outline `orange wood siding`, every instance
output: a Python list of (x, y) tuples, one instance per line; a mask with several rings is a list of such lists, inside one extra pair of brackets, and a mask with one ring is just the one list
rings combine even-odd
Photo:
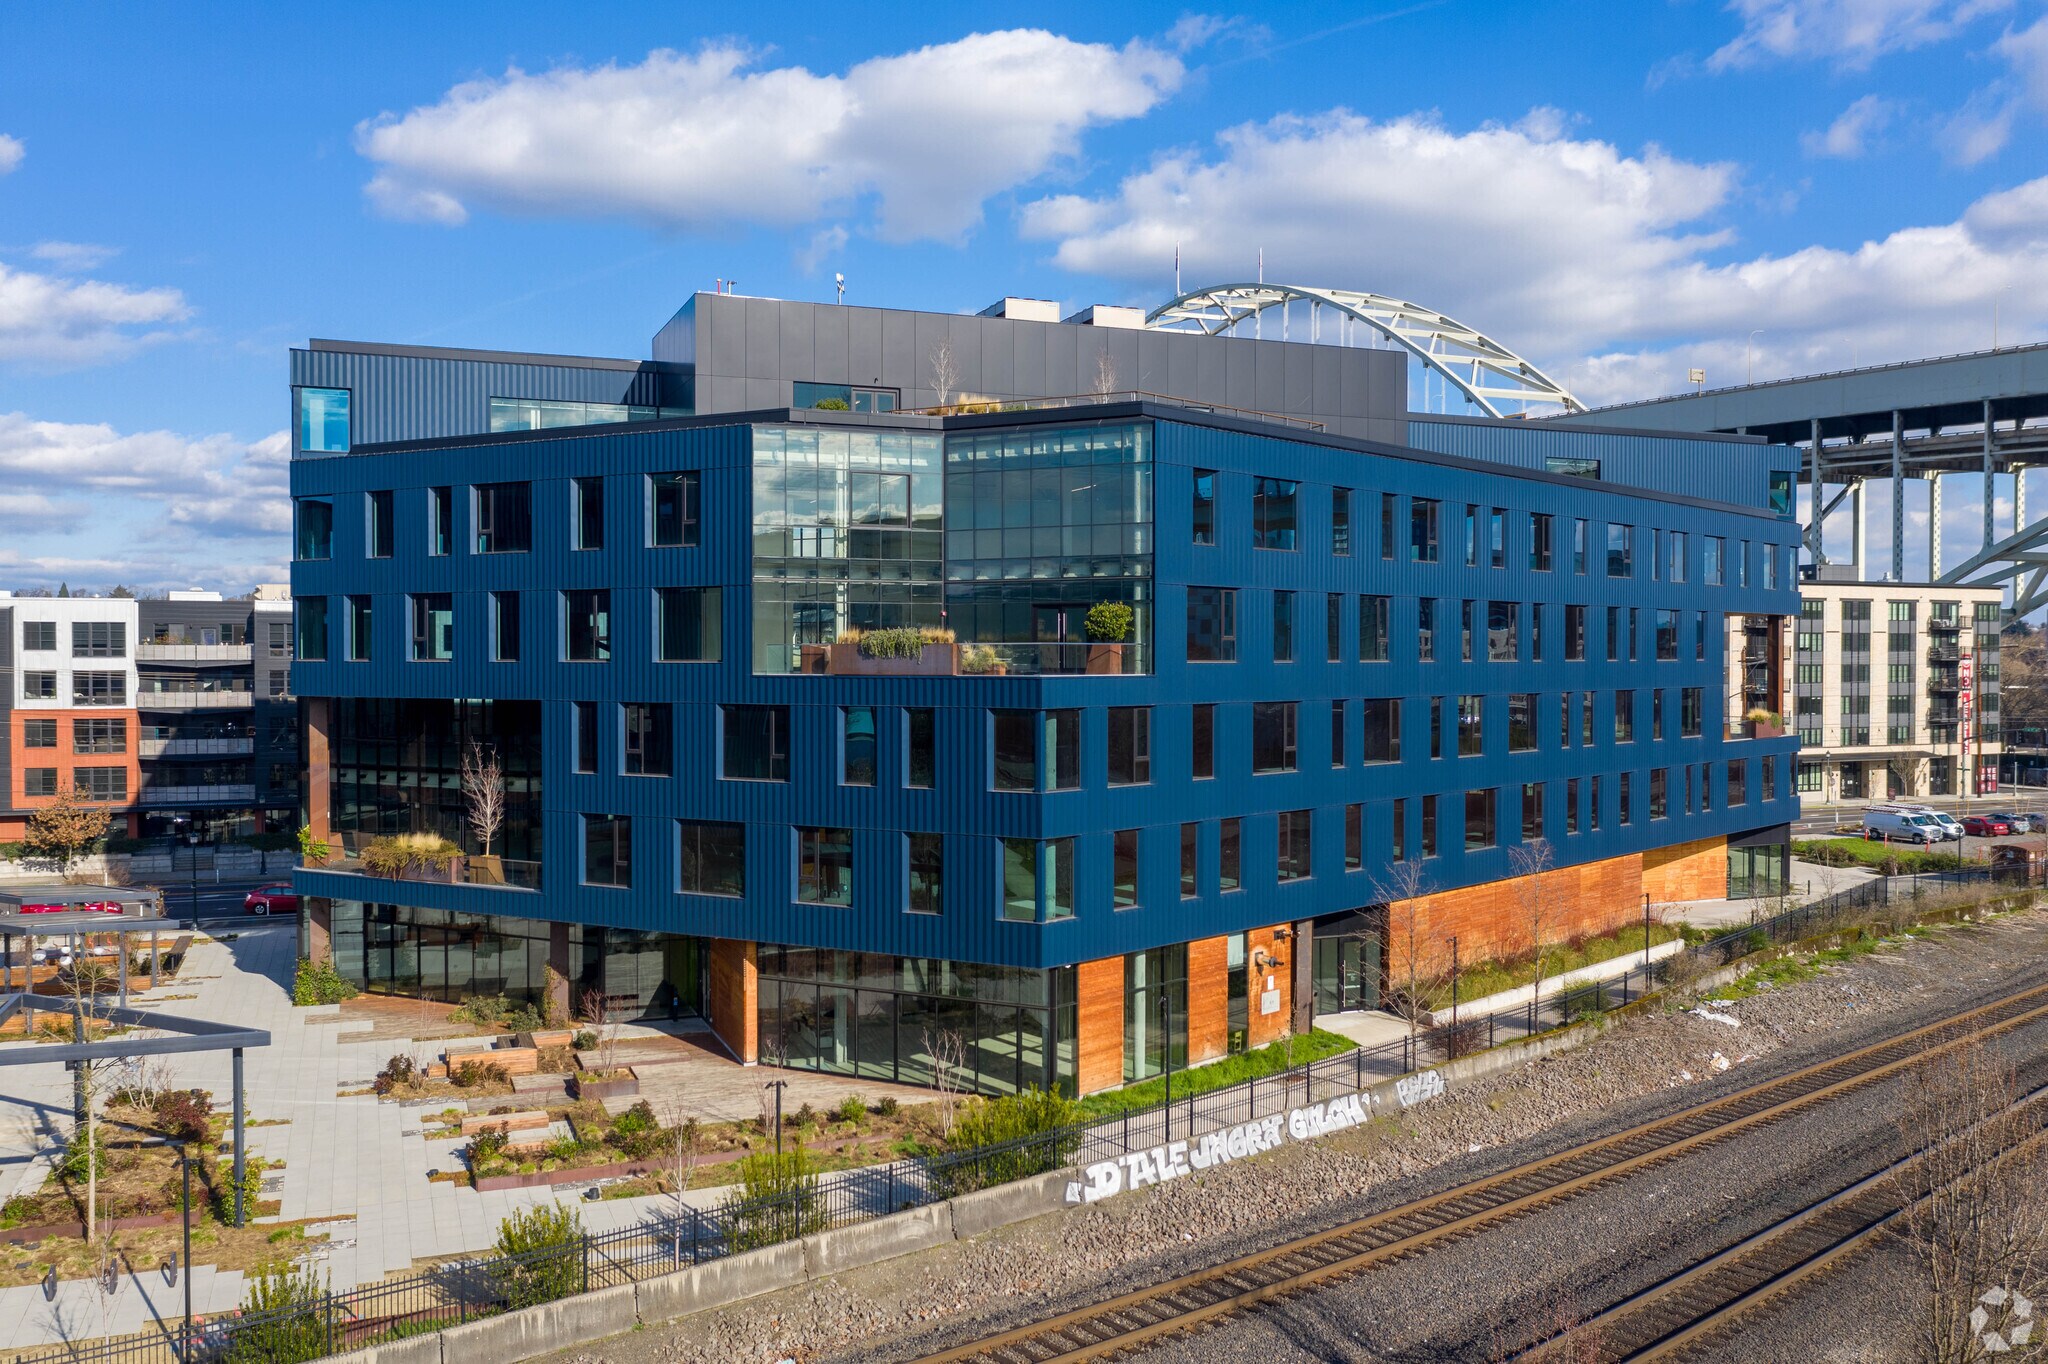
[[(1248, 1047), (1256, 1048), (1288, 1036), (1292, 1014), (1293, 952), (1295, 945), (1289, 925), (1280, 924), (1246, 933), (1247, 959), (1252, 968), (1248, 981)], [(1270, 1013), (1262, 1012), (1263, 999), (1269, 989), (1278, 995), (1278, 1009)], [(1280, 933), (1290, 934), (1286, 942), (1279, 939)]]
[(758, 1062), (758, 977), (756, 944), (728, 939), (711, 939), (709, 945), (709, 1010), (711, 1027), (732, 1054), (745, 1065)]
[[(1514, 880), (1503, 880), (1399, 902), (1390, 911), (1388, 971), (1396, 986), (1407, 973), (1411, 939), (1425, 971), (1444, 970), (1450, 937), (1458, 937), (1460, 958), (1467, 963), (1513, 956), (1530, 950), (1530, 917)], [(1644, 883), (1641, 854), (1628, 855), (1544, 872), (1538, 880), (1546, 902), (1544, 936), (1550, 942), (1597, 936), (1641, 920)], [(1406, 915), (1413, 904), (1418, 930), (1412, 935), (1406, 931)]]
[(1726, 898), (1728, 882), (1728, 855), (1725, 837), (1711, 837), (1643, 853), (1643, 887), (1655, 904)]
[(1227, 1049), (1228, 994), (1227, 938), (1216, 937), (1190, 942), (1188, 946), (1187, 1032), (1188, 1062), (1196, 1064), (1223, 1056)]
[(1120, 1086), (1123, 1082), (1124, 978), (1123, 957), (1117, 956), (1079, 963), (1076, 969), (1077, 1017), (1077, 1042), (1076, 1077), (1079, 1093), (1086, 1094)]

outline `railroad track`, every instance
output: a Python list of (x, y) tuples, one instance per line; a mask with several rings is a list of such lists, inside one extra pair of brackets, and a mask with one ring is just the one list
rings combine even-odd
[(917, 1359), (917, 1364), (1057, 1364), (1135, 1353), (1169, 1336), (1198, 1331), (1238, 1315), (1445, 1243), (1871, 1084), (1964, 1044), (2048, 1018), (2048, 984), (2032, 988), (1609, 1136), (1601, 1137), (1453, 1189), (1151, 1286)]

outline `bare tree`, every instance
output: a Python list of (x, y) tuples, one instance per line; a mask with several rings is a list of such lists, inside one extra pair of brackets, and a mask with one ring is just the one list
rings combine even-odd
[(1093, 393), (1100, 397), (1119, 390), (1119, 377), (1116, 362), (1105, 342), (1098, 347)]
[(1386, 906), (1387, 923), (1388, 975), (1395, 988), (1391, 1006), (1408, 1023), (1411, 1038), (1421, 1029), (1432, 999), (1449, 975), (1449, 963), (1443, 940), (1434, 928), (1425, 902), (1430, 892), (1428, 876), (1420, 859), (1410, 858), (1388, 864), (1374, 879), (1375, 894)]
[(682, 1261), (682, 1229), (689, 1212), (686, 1194), (693, 1179), (700, 1152), (701, 1128), (699, 1120), (679, 1102), (671, 1101), (665, 1106), (663, 1114), (667, 1140), (663, 1153), (664, 1172), (670, 1186), (669, 1193), (673, 1258), (679, 1266)]
[(461, 762), (461, 783), (467, 811), (467, 821), (484, 857), (489, 857), (505, 816), (506, 790), (502, 765), (497, 749), (471, 741), (464, 750)]
[(91, 803), (85, 794), (74, 786), (61, 786), (51, 803), (38, 809), (27, 818), (23, 841), (24, 849), (30, 857), (53, 864), (59, 873), (68, 873), (73, 863), (86, 854), (109, 831), (110, 807)]
[(617, 1068), (617, 1052), (618, 1046), (617, 1013), (608, 996), (595, 987), (584, 990), (580, 1000), (584, 1017), (596, 1024), (597, 1042), (594, 1051), (598, 1074), (609, 1074)]
[(1559, 924), (1569, 907), (1556, 884), (1558, 878), (1549, 875), (1554, 869), (1554, 850), (1546, 838), (1511, 847), (1508, 858), (1512, 887), (1519, 916), (1519, 926), (1526, 935), (1531, 958), (1529, 966), (1532, 994), (1540, 994), (1549, 950), (1553, 946)]
[[(1906, 1206), (1898, 1219), (1899, 1235), (1920, 1269), (1920, 1298), (1913, 1313), (1914, 1357), (1940, 1364), (1979, 1360), (1990, 1354), (1984, 1332), (1999, 1328), (2000, 1310), (2012, 1293), (2036, 1300), (2047, 1291), (2042, 1269), (2048, 1264), (2048, 1162), (2034, 1136), (2039, 1120), (2028, 1111), (2013, 1064), (2001, 1053), (1979, 1040), (1963, 1046), (1942, 1062), (1910, 1071), (1897, 1123), (1908, 1149), (1925, 1153), (1900, 1176)], [(1981, 1307), (1986, 1317), (1971, 1320)]]
[[(76, 1123), (66, 1147), (67, 1164), (74, 1153), (73, 1146), (81, 1142), (86, 1188), (86, 1202), (83, 1220), (87, 1244), (95, 1244), (99, 1238), (98, 1211), (98, 1177), (103, 1158), (99, 1134), (97, 1110), (109, 1073), (103, 1065), (88, 1059), (76, 1062), (73, 1074), (73, 1092)], [(90, 1041), (87, 1021), (95, 1012), (99, 990), (108, 978), (107, 968), (87, 957), (82, 943), (72, 958), (65, 989), (71, 1005), (74, 1043)]]
[(949, 339), (940, 339), (931, 349), (929, 356), (933, 387), (936, 398), (936, 406), (945, 407), (950, 404), (958, 388), (959, 370)]
[(931, 1060), (933, 1088), (937, 1093), (942, 1138), (949, 1138), (953, 1129), (960, 1094), (965, 1087), (967, 1075), (967, 1058), (964, 1040), (958, 1032), (950, 1029), (925, 1029), (922, 1033), (922, 1046)]

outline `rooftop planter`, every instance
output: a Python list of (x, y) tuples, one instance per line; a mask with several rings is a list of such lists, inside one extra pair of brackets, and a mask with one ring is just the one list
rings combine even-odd
[(912, 628), (848, 631), (826, 649), (826, 672), (833, 675), (878, 676), (949, 676), (955, 673), (956, 650), (952, 631)]
[(634, 1096), (639, 1093), (637, 1073), (629, 1066), (619, 1066), (607, 1071), (579, 1071), (571, 1075), (570, 1083), (575, 1098), (601, 1100)]
[(1781, 715), (1759, 708), (1748, 712), (1745, 717), (1745, 726), (1748, 737), (1754, 739), (1781, 738), (1786, 732)]

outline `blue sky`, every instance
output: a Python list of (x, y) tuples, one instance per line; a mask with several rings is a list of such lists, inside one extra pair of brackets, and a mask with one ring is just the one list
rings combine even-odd
[(2039, 0), (1763, 0), (1524, 4), (1390, 2), (1204, 13), (1173, 6), (1049, 6), (955, 17), (784, 6), (11, 6), (0, 20), (0, 583), (244, 587), (283, 574), (285, 349), (317, 336), (635, 356), (687, 293), (731, 277), (745, 293), (827, 299), (837, 270), (861, 303), (969, 311), (1006, 292), (1085, 302), (1157, 303), (1170, 293), (1175, 242), (1187, 284), (1250, 274), (1263, 247), (1268, 277), (1414, 298), (1499, 336), (1597, 403), (1674, 391), (1694, 364), (1718, 383), (1990, 346), (2048, 333), (2048, 19)]

